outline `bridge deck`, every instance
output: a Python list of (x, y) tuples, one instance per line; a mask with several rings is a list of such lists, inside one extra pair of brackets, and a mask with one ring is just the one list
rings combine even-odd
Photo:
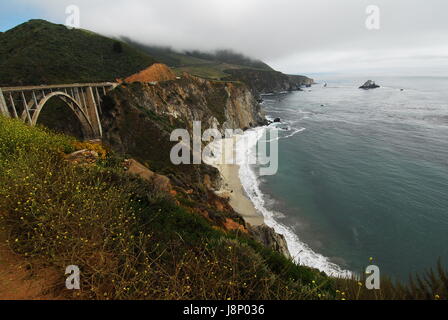
[(6, 92), (16, 92), (25, 91), (42, 90), (53, 89), (70, 88), (93, 87), (104, 87), (117, 86), (118, 84), (119, 83), (109, 82), (106, 82), (102, 83), (87, 83), (77, 84), (79, 83), (72, 84), (50, 85), (31, 86), (11, 87), (0, 87), (1, 91)]

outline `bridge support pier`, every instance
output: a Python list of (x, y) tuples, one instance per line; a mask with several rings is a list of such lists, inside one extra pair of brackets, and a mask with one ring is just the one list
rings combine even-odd
[(91, 125), (93, 130), (96, 137), (101, 138), (102, 136), (102, 128), (99, 116), (98, 107), (95, 98), (94, 92), (92, 87), (87, 87), (86, 90), (86, 94), (87, 114), (91, 122)]
[(3, 94), (2, 90), (0, 88), (0, 114), (1, 114), (7, 117), (11, 117), (10, 116), (6, 102), (6, 101)]

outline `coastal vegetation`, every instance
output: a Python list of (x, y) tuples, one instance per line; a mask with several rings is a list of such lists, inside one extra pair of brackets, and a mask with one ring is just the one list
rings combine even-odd
[[(80, 148), (99, 149), (84, 143), (79, 145), (74, 138), (53, 133), (43, 128), (31, 128), (18, 121), (0, 117), (0, 230), (6, 248), (27, 261), (31, 275), (38, 270), (49, 269), (58, 275), (44, 290), (54, 298), (101, 299), (316, 299), (320, 296), (332, 297), (333, 280), (315, 270), (295, 265), (279, 254), (263, 247), (243, 232), (225, 230), (197, 212), (196, 203), (188, 200), (188, 195), (174, 192), (165, 194), (154, 185), (126, 172), (122, 164), (123, 159), (110, 151), (91, 165), (76, 165), (66, 160), (66, 155)], [(65, 290), (65, 267), (77, 264), (81, 269), (82, 290), (74, 293)]]
[[(297, 265), (280, 254), (262, 246), (245, 232), (225, 230), (216, 222), (201, 215), (196, 202), (189, 200), (189, 195), (174, 191), (165, 194), (154, 184), (127, 173), (123, 166), (123, 158), (101, 146), (87, 143), (81, 143), (68, 136), (53, 133), (44, 128), (32, 128), (18, 121), (0, 117), (0, 237), (4, 248), (25, 261), (31, 278), (35, 277), (39, 270), (50, 270), (56, 275), (44, 288), (45, 297), (71, 299), (315, 299), (446, 299), (448, 295), (448, 277), (442, 266), (424, 276), (415, 278), (406, 286), (383, 278), (380, 290), (366, 290), (363, 280), (330, 278), (317, 270)], [(81, 268), (82, 290), (74, 292), (65, 289), (65, 267), (74, 264)], [(81, 148), (98, 152), (98, 159), (90, 165), (78, 165), (67, 161), (67, 154)], [(0, 272), (0, 284), (5, 275)]]
[(201, 76), (212, 79), (219, 79), (228, 77), (230, 75), (224, 71), (230, 69), (248, 69), (270, 71), (274, 71), (270, 66), (260, 60), (252, 59), (242, 54), (234, 52), (231, 50), (218, 50), (214, 52), (202, 52), (197, 50), (187, 51), (177, 51), (169, 47), (164, 47), (152, 45), (142, 44), (126, 37), (122, 37), (123, 41), (145, 52), (159, 61), (167, 65), (175, 70), (179, 73), (183, 72), (187, 72), (197, 76)]

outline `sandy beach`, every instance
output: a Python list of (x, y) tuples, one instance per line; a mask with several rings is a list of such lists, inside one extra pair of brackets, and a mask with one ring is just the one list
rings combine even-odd
[(224, 145), (224, 151), (219, 158), (221, 160), (215, 159), (207, 161), (210, 165), (212, 165), (220, 171), (223, 181), (221, 190), (216, 193), (221, 196), (230, 198), (230, 204), (236, 212), (240, 214), (246, 222), (253, 226), (258, 226), (264, 224), (264, 217), (255, 208), (252, 202), (248, 197), (241, 183), (239, 175), (240, 166), (235, 164), (225, 164), (232, 162), (227, 159), (233, 159), (236, 157), (234, 148), (233, 147), (237, 141), (238, 137), (220, 140)]
[(252, 202), (247, 196), (245, 191), (242, 186), (239, 176), (239, 165), (219, 165), (215, 167), (217, 167), (220, 172), (223, 179), (223, 188), (217, 193), (224, 196), (228, 196), (230, 199), (230, 204), (236, 212), (238, 212), (244, 219), (248, 223), (254, 226), (258, 226), (264, 224), (264, 219), (262, 215), (256, 210)]

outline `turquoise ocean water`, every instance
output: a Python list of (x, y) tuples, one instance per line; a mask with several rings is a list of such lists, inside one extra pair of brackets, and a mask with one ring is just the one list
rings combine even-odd
[[(287, 237), (289, 246), (297, 261), (334, 273), (349, 270), (360, 274), (369, 262), (369, 257), (373, 257), (383, 273), (405, 281), (409, 274), (434, 266), (439, 258), (448, 266), (448, 78), (409, 77), (405, 78), (379, 77), (374, 79), (382, 88), (366, 91), (357, 89), (366, 79), (339, 78), (322, 79), (322, 82), (305, 91), (265, 96), (263, 106), (269, 118), (282, 118), (279, 133), (279, 171), (275, 176), (258, 177), (254, 167), (241, 169), (240, 175), (246, 190), (258, 208), (267, 218), (267, 222)], [(327, 88), (323, 87), (323, 81), (328, 83)]]

